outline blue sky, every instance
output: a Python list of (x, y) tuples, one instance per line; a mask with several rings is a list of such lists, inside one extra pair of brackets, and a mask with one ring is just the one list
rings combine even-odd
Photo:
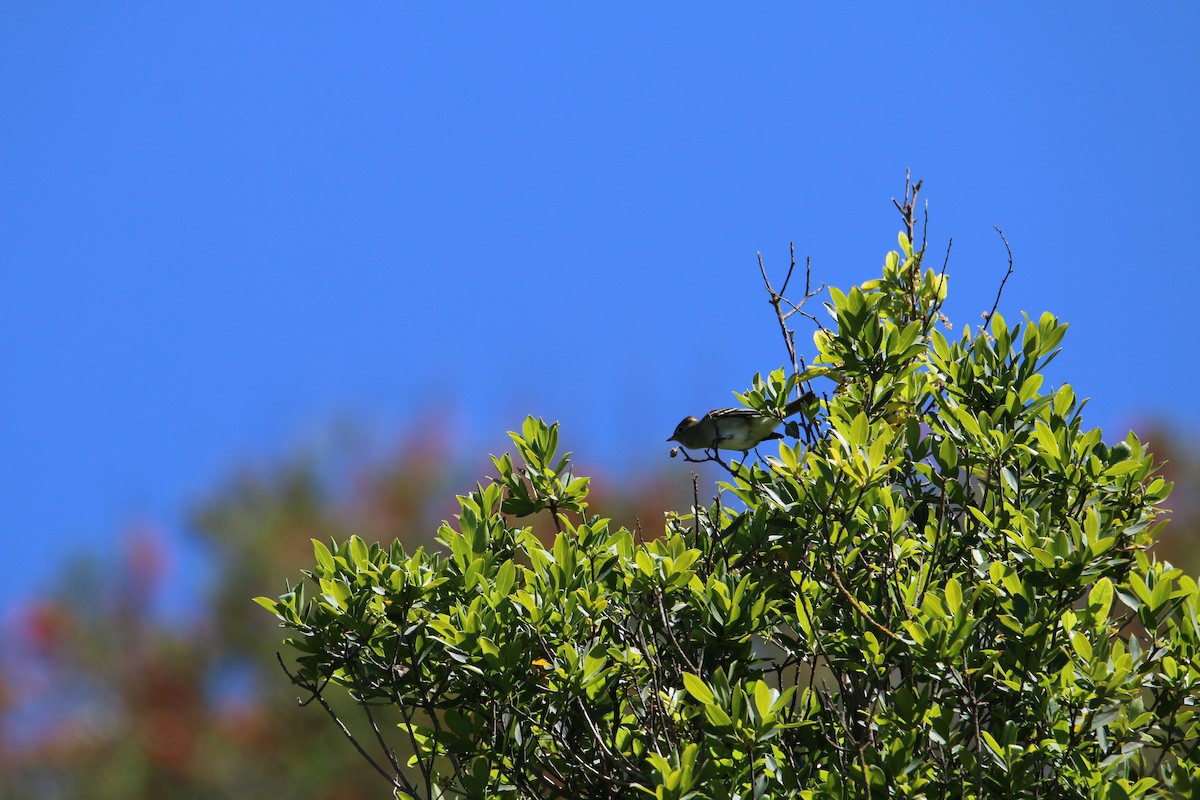
[(755, 251), (781, 276), (791, 240), (821, 281), (843, 287), (875, 277), (899, 226), (890, 198), (901, 193), (905, 167), (924, 180), (934, 250), (953, 237), (949, 315), (961, 328), (990, 307), (1007, 263), (993, 224), (1004, 229), (1017, 260), (1000, 309), (1009, 319), (1050, 309), (1072, 325), (1051, 377), (1092, 398), (1089, 420), (1115, 439), (1133, 421), (1159, 416), (1193, 428), (1200, 165), (1200, 7), (1193, 4), (923, 4), (919, 7), (818, 4), (537, 4), (447, 7), (433, 4), (159, 3), (73, 4), (44, 1), (0, 6), (0, 446), (1, 540), (20, 561), (0, 585), (0, 610), (47, 582), (60, 559), (81, 547), (99, 547), (137, 519), (182, 532), (186, 508), (238, 463), (268, 460), (320, 440), (336, 419), (352, 418), (383, 442), (421, 419), (440, 418), (459, 431), (463, 451), (497, 450), (527, 412), (563, 421), (563, 438), (583, 459), (620, 468), (665, 462), (665, 438), (681, 416), (728, 403), (754, 372), (780, 366), (784, 354), (758, 279)]

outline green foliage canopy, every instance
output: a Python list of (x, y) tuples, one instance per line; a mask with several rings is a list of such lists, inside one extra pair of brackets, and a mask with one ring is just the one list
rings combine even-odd
[[(457, 524), (438, 531), (446, 552), (314, 541), (316, 565), (280, 599), (258, 598), (289, 630), (298, 658), (293, 680), (320, 701), (329, 684), (345, 687), (369, 714), (379, 704), (399, 711), (402, 723), (359, 745), (402, 797), (621, 798), (1143, 797), (1199, 795), (1200, 594), (1195, 580), (1147, 554), (1159, 524), (1157, 505), (1170, 490), (1133, 434), (1111, 446), (1082, 422), (1082, 404), (1067, 385), (1045, 390), (1043, 374), (1067, 328), (1049, 313), (1011, 326), (993, 312), (985, 329), (949, 338), (938, 329), (947, 283), (901, 233), (899, 251), (887, 254), (881, 278), (830, 296), (834, 325), (817, 329), (812, 367), (760, 376), (741, 398), (749, 407), (778, 409), (808, 387), (823, 399), (765, 459), (730, 463), (714, 504), (669, 517), (663, 535), (648, 540), (591, 512), (587, 483), (559, 453), (558, 427), (530, 418), (512, 438), (520, 458), (496, 457), (497, 478), (461, 498)], [(548, 543), (533, 535), (523, 519), (549, 514), (558, 533)]]

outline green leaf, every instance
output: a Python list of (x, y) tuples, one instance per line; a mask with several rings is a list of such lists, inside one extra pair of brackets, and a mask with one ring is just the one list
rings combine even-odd
[(359, 536), (352, 536), (349, 543), (349, 550), (353, 566), (358, 570), (370, 564), (369, 553), (366, 543)]
[(842, 378), (841, 372), (834, 367), (826, 366), (814, 366), (806, 369), (801, 372), (798, 377), (798, 382), (807, 382), (819, 377), (826, 377), (839, 382)]
[(1149, 605), (1152, 611), (1158, 611), (1167, 601), (1170, 597), (1172, 589), (1172, 581), (1168, 579), (1164, 576), (1160, 576), (1151, 594), (1149, 601)]
[(949, 362), (951, 358), (950, 346), (942, 333), (935, 330), (931, 336), (931, 342), (935, 356), (942, 362)]
[(760, 719), (767, 719), (770, 715), (774, 700), (774, 696), (770, 687), (763, 680), (756, 680), (753, 691), (755, 707), (758, 712)]
[(1054, 404), (1054, 411), (1057, 416), (1064, 419), (1071, 408), (1072, 408), (1075, 402), (1075, 396), (1072, 389), (1069, 385), (1065, 384), (1055, 393)]
[(269, 611), (276, 614), (279, 614), (279, 602), (277, 599), (260, 596), (253, 598), (253, 601)]
[(704, 705), (704, 713), (710, 724), (717, 728), (729, 728), (733, 726), (733, 721), (725, 710), (714, 703), (708, 703)]
[(516, 568), (512, 561), (509, 560), (504, 562), (499, 569), (492, 583), (492, 588), (495, 593), (500, 596), (507, 596), (513, 588), (516, 578)]
[(905, 620), (901, 623), (911, 638), (918, 646), (924, 645), (929, 637), (928, 631), (921, 625), (915, 621)]
[(867, 441), (870, 429), (869, 421), (865, 413), (860, 412), (853, 421), (849, 431), (850, 437), (850, 444), (857, 447), (865, 446)]
[(335, 563), (332, 555), (329, 549), (320, 541), (316, 539), (311, 539), (315, 556), (317, 562), (325, 574), (329, 574), (335, 572)]
[(995, 755), (999, 757), (1000, 761), (1004, 764), (1004, 751), (1000, 744), (996, 740), (991, 733), (985, 730), (981, 732), (983, 738), (988, 747)]
[(812, 641), (815, 637), (810, 617), (807, 608), (807, 600), (803, 595), (797, 594), (795, 601), (795, 607), (796, 621), (807, 640)]
[(951, 613), (956, 615), (962, 610), (963, 604), (963, 597), (961, 585), (956, 578), (952, 577), (947, 582), (944, 589), (944, 594), (948, 609)]
[(1117, 477), (1123, 475), (1136, 471), (1142, 467), (1142, 462), (1130, 459), (1118, 462), (1110, 466), (1105, 469), (1105, 475)]
[(1113, 600), (1114, 592), (1112, 581), (1107, 577), (1102, 577), (1096, 583), (1089, 594), (1087, 603), (1089, 611), (1094, 615), (1096, 629), (1099, 630), (1106, 626)]
[(1091, 662), (1093, 655), (1091, 644), (1085, 635), (1079, 631), (1074, 631), (1071, 635), (1071, 644), (1076, 653), (1086, 662)]
[(1047, 424), (1041, 420), (1036, 420), (1035, 425), (1034, 434), (1038, 441), (1039, 446), (1042, 453), (1051, 456), (1055, 462), (1061, 461), (1061, 451), (1056, 437)]
[(987, 529), (995, 529), (996, 527), (995, 522), (979, 509), (973, 506), (966, 506), (968, 511), (973, 517), (984, 525)]
[(485, 656), (499, 657), (500, 651), (494, 642), (489, 638), (485, 636), (481, 636), (478, 640), (481, 650)]
[(991, 325), (992, 335), (999, 341), (1007, 338), (1008, 328), (1006, 323), (1001, 314), (997, 312), (992, 316)]
[(712, 691), (706, 683), (698, 676), (689, 672), (684, 672), (682, 676), (684, 687), (689, 694), (698, 701), (704, 704), (709, 704), (715, 702), (715, 697)]

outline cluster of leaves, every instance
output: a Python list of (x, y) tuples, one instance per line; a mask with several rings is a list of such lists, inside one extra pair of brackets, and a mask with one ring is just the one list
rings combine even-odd
[[(558, 454), (558, 427), (531, 418), (512, 437), (522, 459), (496, 458), (497, 478), (460, 499), (457, 523), (438, 532), (446, 552), (368, 546), (360, 539), (315, 547), (317, 564), (282, 598), (258, 600), (283, 621), (299, 654), (294, 680), (322, 703), (329, 684), (344, 686), (371, 719), (377, 743), (355, 743), (403, 797), (722, 798), (795, 797), (971, 797), (1120, 798), (1200, 795), (1200, 627), (1197, 582), (1147, 554), (1159, 524), (1156, 506), (1170, 491), (1134, 435), (1109, 447), (1083, 425), (1080, 403), (1068, 385), (1043, 393), (1043, 373), (1066, 329), (1050, 314), (1011, 327), (993, 311), (987, 329), (949, 339), (937, 329), (947, 278), (920, 266), (923, 255), (903, 233), (880, 278), (845, 293), (831, 290), (832, 327), (818, 329), (813, 367), (758, 378), (742, 400), (758, 408), (782, 408), (793, 395), (828, 377), (837, 384), (771, 456), (732, 464), (714, 504), (669, 517), (663, 536), (648, 541), (590, 512), (586, 484)], [(397, 713), (404, 757), (378, 718), (380, 705)], [(530, 532), (530, 515), (550, 515), (556, 532), (548, 544)]]

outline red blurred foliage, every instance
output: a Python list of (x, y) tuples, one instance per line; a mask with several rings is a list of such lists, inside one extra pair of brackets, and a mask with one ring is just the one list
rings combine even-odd
[(132, 528), (123, 538), (123, 557), (130, 579), (140, 586), (145, 586), (147, 591), (151, 590), (156, 582), (169, 570), (171, 565), (164, 532), (156, 528), (143, 524)]
[(196, 682), (169, 664), (153, 661), (134, 670), (140, 679), (130, 688), (127, 700), (129, 711), (135, 727), (134, 734), (149, 758), (157, 767), (182, 775), (186, 774), (195, 752), (197, 732), (204, 721), (205, 701)]
[(47, 657), (63, 646), (69, 638), (72, 621), (71, 615), (60, 603), (45, 599), (34, 601), (24, 608), (18, 611), (18, 629), (22, 642), (34, 656)]

